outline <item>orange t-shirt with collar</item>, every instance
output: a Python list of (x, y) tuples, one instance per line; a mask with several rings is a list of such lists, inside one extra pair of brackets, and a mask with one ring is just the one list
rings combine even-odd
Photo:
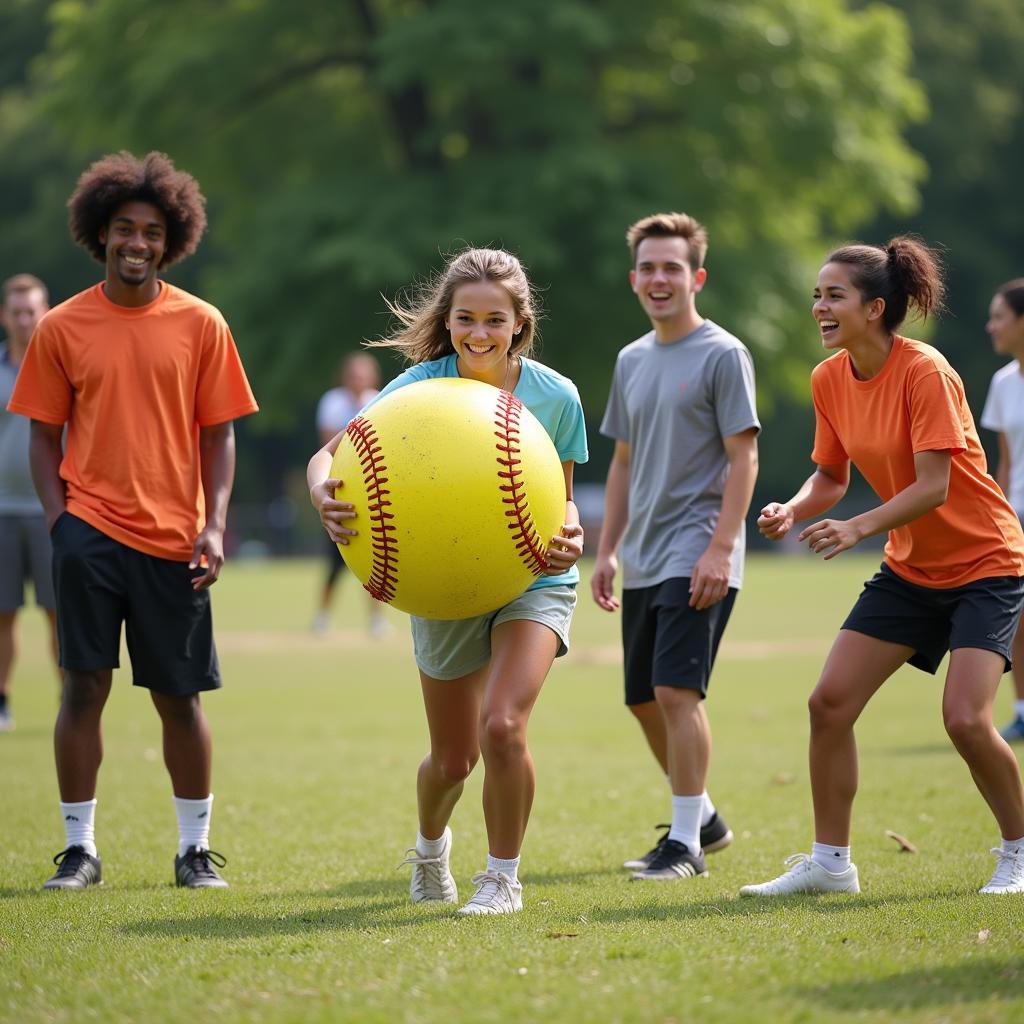
[(217, 308), (164, 281), (157, 297), (147, 305), (131, 309), (109, 301), (100, 283), (53, 308), (38, 324), (24, 358), (8, 409), (48, 424), (68, 424), (60, 475), (66, 484), (67, 510), (121, 544), (154, 556), (175, 561), (189, 561), (196, 536), (206, 522), (198, 445), (200, 427), (216, 425), (259, 411), (227, 325)]
[(942, 505), (905, 525), (891, 530), (885, 548), (885, 562), (897, 575), (914, 584), (946, 589), (989, 577), (1024, 576), (1024, 534), (1017, 516), (990, 474), (959, 376), (936, 348), (897, 335), (882, 371), (869, 380), (856, 379), (847, 351), (840, 351), (816, 367), (811, 376), (816, 421), (813, 461), (819, 465), (836, 465), (851, 461), (882, 500), (887, 501), (916, 481), (914, 453), (944, 450), (952, 454), (947, 500)]

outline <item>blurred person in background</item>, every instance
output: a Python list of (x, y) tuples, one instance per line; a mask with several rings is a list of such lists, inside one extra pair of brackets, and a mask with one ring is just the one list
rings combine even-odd
[(30, 419), (6, 410), (19, 369), (36, 325), (49, 308), (47, 288), (41, 280), (29, 274), (19, 274), (4, 281), (1, 293), (0, 320), (7, 338), (0, 345), (0, 732), (11, 730), (14, 724), (10, 703), (9, 690), (18, 644), (16, 617), (25, 600), (24, 583), (31, 580), (36, 604), (43, 609), (48, 619), (53, 657), (57, 663), (56, 612), (51, 570), (51, 552), (49, 534), (43, 508), (33, 485), (29, 461)]
[[(1019, 517), (1024, 521), (1024, 278), (1018, 278), (1001, 286), (992, 298), (986, 327), (996, 353), (1012, 357), (1011, 361), (993, 376), (980, 422), (982, 426), (998, 433), (999, 453), (995, 478)], [(1014, 718), (1001, 730), (1002, 737), (1009, 742), (1024, 742), (1024, 619), (1017, 630), (1012, 649), (1015, 696)]]
[[(338, 367), (337, 386), (324, 393), (317, 406), (316, 423), (320, 444), (324, 445), (346, 428), (353, 417), (373, 398), (379, 393), (381, 378), (380, 366), (376, 358), (366, 351), (347, 354)], [(345, 569), (345, 564), (337, 545), (325, 534), (324, 548), (326, 567), (326, 574), (320, 594), (319, 604), (312, 626), (312, 631), (320, 636), (330, 629), (330, 606), (339, 576)], [(368, 595), (368, 631), (373, 638), (387, 636), (389, 629), (383, 606)]]

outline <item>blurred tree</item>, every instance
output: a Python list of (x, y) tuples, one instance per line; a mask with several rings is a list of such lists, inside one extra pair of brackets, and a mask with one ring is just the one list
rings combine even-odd
[(380, 298), (440, 264), (440, 253), (467, 243), (505, 245), (520, 254), (545, 292), (548, 313), (545, 360), (577, 379), (592, 419), (603, 409), (614, 353), (646, 326), (626, 285), (625, 226), (654, 209), (683, 208), (703, 219), (711, 229), (710, 280), (701, 308), (752, 344), (758, 363), (766, 412), (778, 395), (803, 393), (817, 343), (806, 314), (813, 271), (828, 237), (851, 231), (883, 210), (908, 211), (925, 167), (902, 139), (906, 127), (925, 113), (923, 91), (910, 79), (908, 30), (900, 15), (881, 4), (854, 11), (845, 0), (647, 0), (642, 14), (627, 0), (528, 0), (492, 6), (468, 0), (309, 0), (297, 6), (265, 0), (155, 0), (144, 6), (122, 0), (63, 0), (52, 8), (54, 31), (41, 71), (49, 114), (83, 154), (109, 148), (163, 148), (198, 176), (210, 198), (216, 259), (204, 275), (203, 292), (225, 309), (239, 338), (264, 408), (263, 428), (305, 416), (341, 351), (386, 328)]

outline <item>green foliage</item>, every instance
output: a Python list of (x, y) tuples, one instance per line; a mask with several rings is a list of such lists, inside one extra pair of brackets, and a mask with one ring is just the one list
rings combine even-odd
[(159, 1), (140, 7), (125, 0), (65, 1), (52, 6), (54, 33), (41, 71), (48, 112), (82, 153), (118, 147), (165, 149), (199, 177), (212, 203), (214, 255), (203, 291), (226, 310), (251, 367), (267, 425), (292, 423), (325, 385), (339, 352), (385, 329), (380, 298), (439, 265), (440, 254), (464, 244), (502, 244), (520, 253), (547, 294), (547, 360), (578, 380), (591, 418), (603, 408), (614, 352), (646, 326), (624, 282), (628, 263), (622, 236), (628, 222), (656, 208), (686, 208), (710, 225), (712, 281), (702, 308), (749, 341), (759, 358), (764, 405), (804, 380), (816, 346), (806, 318), (807, 282), (829, 236), (847, 231), (880, 211), (910, 209), (923, 168), (902, 134), (925, 110), (922, 90), (908, 78), (909, 43), (903, 19), (881, 4), (854, 13), (844, 0), (763, 0), (747, 3), (651, 0), (640, 19), (624, 0), (522, 0), (517, 4), (481, 5), (471, 0), (308, 2), (298, 10), (269, 0)]
[[(18, 729), (0, 737), (4, 840), (0, 856), (0, 1021), (10, 1024), (53, 1022), (323, 1022), (668, 1024), (697, 1020), (711, 1024), (882, 1024), (999, 1024), (1024, 1018), (1019, 899), (976, 895), (991, 872), (995, 824), (942, 729), (940, 682), (905, 668), (873, 698), (858, 727), (861, 769), (852, 848), (864, 891), (859, 897), (798, 898), (781, 904), (737, 899), (738, 886), (782, 872), (782, 858), (811, 844), (806, 700), (836, 629), (877, 558), (846, 553), (828, 564), (812, 558), (755, 558), (721, 650), (708, 704), (716, 732), (710, 791), (737, 836), (731, 847), (709, 859), (710, 876), (676, 883), (630, 883), (618, 864), (648, 848), (669, 807), (668, 789), (622, 701), (615, 622), (581, 591), (570, 654), (555, 665), (531, 717), (530, 738), (539, 784), (522, 860), (525, 910), (510, 918), (470, 920), (408, 902), (408, 876), (395, 868), (415, 836), (415, 776), (427, 739), (405, 618), (386, 643), (365, 638), (365, 595), (345, 580), (333, 635), (313, 638), (307, 633), (321, 579), (319, 562), (228, 563), (213, 595), (225, 688), (203, 696), (214, 742), (213, 847), (228, 856), (226, 892), (185, 892), (171, 885), (176, 831), (156, 712), (124, 668), (118, 672), (104, 716), (105, 751), (95, 820), (106, 886), (82, 893), (41, 893), (62, 838), (53, 768), (52, 730), (56, 691), (41, 614), (22, 615), (24, 643), (11, 690)], [(453, 871), (464, 894), (486, 853), (478, 765), (453, 816)], [(920, 853), (899, 853), (886, 828), (910, 838)], [(1009, 687), (1000, 695), (1000, 714), (1011, 708)]]

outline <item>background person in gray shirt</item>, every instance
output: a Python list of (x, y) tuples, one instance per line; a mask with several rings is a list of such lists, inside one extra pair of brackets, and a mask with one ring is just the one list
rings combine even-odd
[(649, 746), (672, 786), (672, 823), (655, 848), (623, 866), (634, 870), (633, 879), (672, 880), (706, 874), (704, 853), (723, 849), (733, 836), (706, 793), (712, 734), (703, 703), (717, 650), (743, 577), (744, 525), (757, 473), (757, 420), (752, 357), (740, 341), (697, 313), (695, 301), (705, 282), (706, 231), (695, 219), (681, 212), (648, 216), (631, 226), (626, 236), (634, 259), (629, 281), (654, 329), (620, 351), (601, 432), (616, 442), (607, 480), (605, 517), (591, 583), (594, 600), (609, 613), (620, 607), (613, 590), (620, 540), (624, 564), (622, 610), (626, 703), (642, 727)]
[(24, 583), (31, 578), (37, 604), (43, 608), (49, 618), (54, 656), (56, 662), (56, 620), (49, 536), (44, 515), (32, 481), (28, 456), (30, 420), (6, 410), (25, 351), (35, 326), (49, 307), (47, 289), (41, 280), (29, 274), (20, 274), (6, 280), (1, 289), (0, 319), (6, 335), (6, 343), (0, 343), (0, 732), (14, 727), (9, 698), (9, 688), (17, 647), (16, 616), (24, 601)]

